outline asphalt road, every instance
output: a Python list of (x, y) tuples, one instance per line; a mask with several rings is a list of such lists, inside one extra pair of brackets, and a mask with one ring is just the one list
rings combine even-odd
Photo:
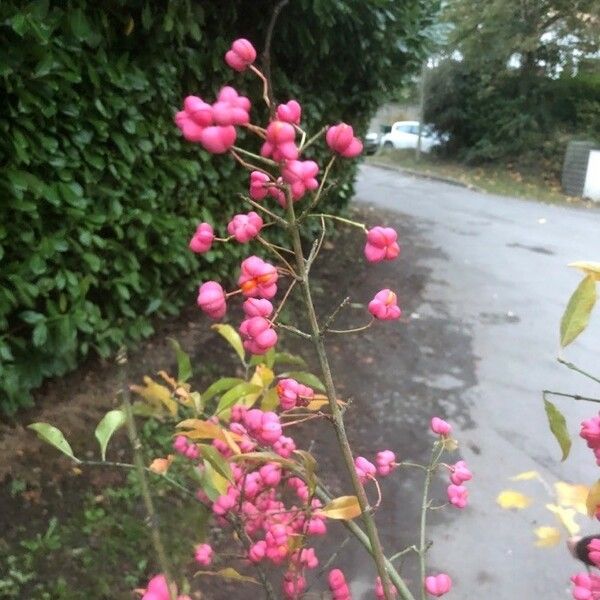
[[(591, 454), (577, 435), (580, 420), (595, 413), (594, 405), (565, 399), (556, 401), (567, 417), (571, 432), (576, 435), (570, 459), (561, 464), (558, 447), (547, 427), (541, 395), (543, 388), (600, 397), (600, 387), (557, 364), (559, 321), (567, 301), (581, 275), (566, 265), (575, 260), (600, 260), (600, 210), (551, 205), (479, 193), (449, 184), (407, 176), (399, 172), (363, 165), (358, 181), (355, 202), (397, 212), (397, 220), (415, 223), (426, 252), (410, 256), (429, 271), (419, 306), (412, 307), (413, 319), (426, 331), (428, 322), (443, 319), (460, 334), (469, 338), (470, 353), (457, 357), (452, 347), (434, 348), (448, 340), (426, 340), (433, 356), (442, 357), (432, 374), (423, 378), (422, 369), (415, 368), (417, 383), (426, 385), (454, 424), (462, 455), (476, 474), (469, 487), (471, 504), (465, 511), (438, 518), (430, 533), (435, 542), (431, 552), (432, 569), (451, 573), (456, 587), (448, 598), (504, 600), (569, 599), (569, 575), (580, 569), (562, 545), (549, 549), (535, 548), (533, 529), (541, 525), (556, 525), (557, 521), (544, 505), (553, 500), (543, 485), (536, 481), (512, 482), (508, 478), (529, 469), (538, 471), (551, 487), (557, 481), (592, 484), (600, 475)], [(565, 353), (565, 357), (598, 376), (600, 348), (600, 315), (596, 314), (588, 330)], [(501, 510), (494, 499), (506, 487), (519, 490), (535, 498), (533, 506), (518, 512)], [(578, 516), (584, 532), (600, 531), (600, 524)], [(400, 393), (408, 384), (405, 379), (396, 382)], [(469, 371), (475, 376), (467, 382), (460, 374)], [(398, 356), (400, 362), (412, 361), (412, 357)], [(460, 361), (472, 363), (466, 371)], [(453, 406), (460, 401), (460, 412)]]

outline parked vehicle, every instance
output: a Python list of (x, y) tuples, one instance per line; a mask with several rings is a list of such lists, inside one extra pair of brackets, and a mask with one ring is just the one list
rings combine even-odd
[[(385, 149), (413, 149), (417, 148), (419, 128), (419, 121), (400, 121), (393, 124), (389, 133), (383, 136), (380, 141), (380, 145)], [(430, 125), (423, 125), (421, 135), (421, 150), (424, 152), (430, 152), (432, 148), (441, 144), (442, 140), (433, 130)]]
[(380, 145), (380, 137), (378, 133), (374, 132), (370, 132), (365, 135), (364, 141), (364, 151), (366, 155), (370, 155), (375, 153), (378, 149)]

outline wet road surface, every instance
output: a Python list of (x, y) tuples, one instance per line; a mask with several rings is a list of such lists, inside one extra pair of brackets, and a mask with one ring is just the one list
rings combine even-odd
[[(407, 306), (413, 317), (408, 327), (413, 347), (399, 347), (393, 358), (378, 364), (384, 372), (378, 379), (386, 390), (376, 394), (373, 409), (383, 425), (385, 441), (394, 439), (389, 429), (397, 422), (401, 446), (415, 458), (425, 459), (419, 437), (430, 414), (441, 411), (454, 424), (462, 456), (474, 470), (476, 478), (469, 486), (471, 505), (465, 511), (447, 510), (438, 513), (430, 532), (435, 543), (431, 551), (431, 569), (450, 573), (456, 585), (449, 598), (508, 600), (570, 598), (568, 575), (580, 569), (561, 546), (549, 550), (534, 547), (533, 527), (557, 524), (543, 504), (553, 501), (539, 482), (510, 482), (509, 477), (535, 468), (551, 486), (556, 481), (592, 484), (599, 472), (583, 441), (576, 437), (570, 458), (561, 465), (558, 447), (547, 428), (541, 395), (542, 388), (598, 396), (600, 387), (556, 363), (559, 321), (566, 302), (580, 279), (580, 273), (566, 267), (570, 261), (600, 259), (600, 211), (558, 206), (483, 194), (448, 184), (407, 176), (395, 171), (363, 166), (358, 180), (355, 206), (388, 210), (389, 223), (405, 235), (400, 266), (388, 267), (397, 270), (397, 287), (401, 304), (408, 271), (423, 269), (426, 275), (417, 305)], [(588, 329), (564, 355), (587, 371), (598, 373), (600, 317), (596, 313)], [(415, 529), (396, 512), (415, 514), (415, 498), (405, 504), (400, 496), (386, 526), (387, 546)], [(502, 511), (494, 501), (498, 493), (509, 487), (535, 497), (534, 505), (520, 512)], [(595, 413), (594, 405), (558, 398), (555, 403), (565, 412), (571, 433), (577, 433), (580, 420)], [(600, 531), (600, 526), (580, 515), (583, 532)], [(407, 485), (418, 485), (418, 478), (405, 480)], [(393, 533), (396, 520), (405, 524)], [(440, 498), (444, 491), (440, 478)]]

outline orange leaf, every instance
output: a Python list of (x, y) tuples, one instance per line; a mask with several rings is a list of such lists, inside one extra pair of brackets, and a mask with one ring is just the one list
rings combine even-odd
[(342, 496), (332, 500), (322, 508), (319, 512), (323, 514), (328, 518), (332, 519), (349, 520), (353, 519), (362, 513), (358, 500), (356, 496)]

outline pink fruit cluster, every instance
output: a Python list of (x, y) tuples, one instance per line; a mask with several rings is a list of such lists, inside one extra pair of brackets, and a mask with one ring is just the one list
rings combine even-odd
[(242, 72), (256, 60), (256, 51), (251, 43), (247, 39), (241, 38), (234, 41), (230, 49), (225, 55), (225, 61), (231, 68), (237, 71)]
[(362, 456), (357, 457), (354, 462), (357, 475), (362, 484), (366, 483), (369, 479), (373, 479), (378, 475), (382, 477), (388, 476), (397, 466), (395, 454), (389, 450), (385, 450), (377, 453), (374, 464)]
[(376, 294), (373, 299), (369, 302), (368, 307), (369, 312), (377, 319), (382, 320), (395, 320), (401, 317), (401, 310), (397, 303), (397, 297), (395, 293), (389, 289), (383, 289)]
[(397, 239), (397, 233), (393, 228), (377, 226), (367, 231), (367, 239), (364, 250), (365, 256), (368, 261), (373, 263), (385, 260), (393, 260), (399, 256), (400, 252), (400, 248)]
[(326, 140), (327, 144), (331, 150), (346, 158), (353, 158), (359, 155), (363, 149), (363, 144), (354, 134), (353, 129), (349, 124), (341, 123), (337, 125), (329, 127), (326, 133)]
[(175, 122), (188, 142), (200, 143), (208, 152), (219, 154), (229, 151), (235, 142), (237, 137), (235, 126), (246, 125), (250, 122), (249, 112), (251, 107), (249, 99), (238, 94), (236, 90), (228, 85), (220, 90), (215, 103), (209, 104), (197, 96), (187, 96), (184, 101), (183, 109), (176, 114)]
[[(310, 547), (299, 548), (291, 544), (292, 540), (302, 537), (320, 536), (326, 533), (325, 515), (320, 512), (321, 502), (312, 496), (307, 484), (276, 462), (259, 463), (253, 462), (230, 463), (233, 480), (228, 486), (226, 491), (211, 502), (203, 493), (198, 494), (199, 499), (208, 505), (218, 523), (226, 527), (231, 519), (241, 523), (251, 543), (247, 555), (248, 560), (253, 563), (268, 562), (277, 566), (286, 566), (282, 587), (285, 598), (297, 598), (306, 586), (303, 574), (306, 569), (315, 569), (319, 563), (315, 550)], [(252, 452), (258, 449), (269, 449), (285, 458), (289, 458), (296, 448), (293, 439), (283, 435), (279, 416), (273, 412), (236, 405), (232, 408), (229, 429), (242, 453)], [(205, 566), (213, 561), (213, 549), (206, 543), (195, 548), (195, 560)], [(179, 453), (197, 462), (202, 457), (198, 453), (192, 458), (187, 449), (191, 443), (186, 439), (185, 449), (179, 435), (173, 443)], [(234, 454), (229, 445), (217, 438), (212, 444), (225, 459)]]
[(592, 573), (586, 573), (582, 572), (576, 574), (571, 577), (571, 581), (573, 585), (572, 592), (572, 596), (574, 600), (600, 600), (600, 576)]
[(279, 398), (280, 405), (283, 410), (290, 410), (293, 408), (298, 407), (307, 406), (314, 396), (314, 390), (311, 388), (302, 384), (295, 380), (290, 378), (279, 380), (276, 390)]
[(463, 483), (472, 479), (472, 474), (464, 461), (458, 461), (456, 464), (450, 467), (450, 477), (451, 483), (447, 489), (447, 495), (450, 502), (452, 504), (458, 508), (465, 508), (468, 502), (468, 490), (463, 484)]
[(439, 597), (444, 595), (451, 590), (452, 584), (451, 578), (446, 574), (441, 573), (435, 576), (429, 576), (425, 578), (424, 586), (427, 593), (432, 596)]
[(263, 219), (256, 212), (252, 211), (246, 214), (238, 214), (234, 216), (227, 226), (228, 233), (241, 243), (246, 243), (257, 236), (260, 232), (263, 226)]

